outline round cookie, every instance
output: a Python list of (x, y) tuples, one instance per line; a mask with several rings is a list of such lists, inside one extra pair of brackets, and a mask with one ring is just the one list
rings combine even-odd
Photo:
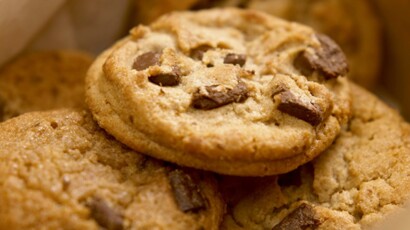
[(6, 120), (10, 118), (26, 112), (68, 107), (85, 107), (84, 98), (84, 80), (86, 72), (93, 60), (91, 56), (83, 52), (66, 50), (64, 51), (49, 51), (35, 52), (23, 55), (12, 61), (3, 67), (0, 71), (0, 121)]
[(216, 182), (212, 174), (185, 168), (180, 168), (164, 162), (158, 161), (132, 151), (115, 140), (98, 127), (88, 112), (72, 110), (59, 110), (48, 112), (31, 112), (6, 121), (0, 124), (0, 207), (0, 229), (214, 229), (218, 229), (224, 210), (224, 204), (218, 191)]
[[(392, 214), (402, 211), (410, 197), (410, 126), (394, 111), (374, 96), (357, 86), (352, 85), (352, 118), (348, 126), (344, 129), (331, 147), (313, 161), (289, 173), (274, 177), (256, 178), (223, 177), (220, 182), (224, 196), (228, 201), (228, 214), (224, 220), (222, 229), (371, 229)], [(234, 191), (242, 191), (233, 195)]]
[(335, 43), (327, 37), (299, 24), (290, 23), (256, 11), (232, 9), (214, 9), (197, 12), (182, 12), (165, 15), (149, 27), (140, 26), (132, 30), (132, 34), (98, 57), (87, 74), (86, 95), (87, 102), (94, 116), (100, 125), (119, 140), (134, 149), (155, 157), (182, 165), (218, 172), (223, 174), (263, 176), (287, 172), (312, 159), (330, 145), (349, 116), (350, 110), (349, 86), (344, 76), (348, 68), (343, 54)]

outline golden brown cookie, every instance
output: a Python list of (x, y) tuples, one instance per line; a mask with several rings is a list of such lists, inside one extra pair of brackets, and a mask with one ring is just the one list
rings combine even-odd
[(0, 229), (151, 229), (218, 229), (224, 210), (224, 205), (216, 187), (216, 182), (210, 173), (182, 168), (144, 156), (125, 147), (98, 127), (88, 112), (69, 109), (49, 112), (39, 112), (27, 113), (0, 123)]
[(222, 190), (228, 202), (228, 214), (225, 218), (222, 229), (369, 229), (392, 214), (401, 210), (410, 196), (410, 139), (410, 126), (394, 111), (374, 96), (357, 86), (352, 85), (352, 118), (331, 147), (313, 161), (289, 173), (274, 177), (256, 178), (221, 177)]
[(0, 71), (0, 121), (2, 121), (26, 112), (68, 107), (84, 107), (84, 80), (87, 69), (91, 65), (93, 58), (88, 54), (82, 52), (65, 50), (67, 51), (47, 51), (25, 54), (12, 61), (3, 67)]
[(312, 159), (330, 145), (349, 116), (350, 97), (347, 82), (343, 76), (347, 73), (348, 67), (344, 56), (339, 47), (329, 38), (301, 25), (284, 21), (256, 11), (232, 9), (216, 9), (196, 12), (178, 12), (166, 15), (148, 27), (140, 26), (132, 30), (132, 34), (97, 58), (87, 75), (87, 101), (94, 116), (101, 126), (121, 141), (136, 150), (158, 158), (182, 165), (228, 174), (261, 176), (286, 172)]

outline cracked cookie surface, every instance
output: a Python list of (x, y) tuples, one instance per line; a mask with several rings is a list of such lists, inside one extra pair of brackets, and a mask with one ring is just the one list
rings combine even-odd
[(196, 12), (178, 12), (165, 15), (148, 27), (140, 26), (133, 29), (130, 35), (100, 56), (90, 69), (87, 76), (87, 102), (94, 116), (100, 125), (119, 140), (132, 148), (158, 158), (187, 166), (233, 175), (269, 175), (287, 172), (312, 159), (329, 146), (339, 132), (341, 126), (346, 122), (350, 112), (350, 101), (348, 85), (344, 76), (348, 70), (344, 55), (338, 46), (326, 36), (317, 34), (309, 28), (295, 23), (290, 23), (256, 11), (232, 9), (215, 9)]
[(156, 160), (133, 151), (123, 145), (107, 134), (94, 122), (90, 113), (71, 109), (48, 112), (38, 112), (28, 113), (6, 121), (0, 124), (0, 218), (0, 229), (164, 229), (218, 229), (224, 210), (224, 205), (216, 186), (216, 182), (210, 173), (180, 167)]
[(352, 119), (335, 141), (333, 145), (316, 159), (289, 173), (272, 177), (256, 178), (223, 177), (221, 183), (223, 193), (228, 202), (228, 214), (225, 218), (222, 229), (370, 229), (393, 213), (401, 211), (410, 197), (410, 136), (410, 126), (394, 111), (374, 96), (357, 86), (352, 85)]
[(87, 53), (71, 50), (63, 50), (59, 51), (40, 51), (21, 55), (17, 58), (4, 66), (0, 71), (0, 122), (27, 112), (53, 109), (69, 107), (85, 107), (84, 96), (84, 84), (86, 72), (93, 61), (93, 57)]

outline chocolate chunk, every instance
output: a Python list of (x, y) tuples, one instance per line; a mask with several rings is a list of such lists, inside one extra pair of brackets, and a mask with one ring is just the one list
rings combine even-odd
[(307, 122), (314, 126), (319, 124), (323, 119), (324, 113), (319, 106), (313, 103), (314, 102), (307, 103), (303, 101), (298, 98), (290, 91), (284, 91), (278, 94), (279, 102), (278, 109), (282, 112), (286, 113), (297, 118)]
[(121, 230), (124, 228), (123, 225), (123, 219), (121, 215), (113, 209), (106, 204), (108, 203), (104, 202), (101, 198), (93, 198), (87, 205), (89, 208), (91, 217), (102, 227), (108, 230)]
[(148, 80), (153, 83), (162, 86), (175, 86), (179, 84), (180, 80), (180, 76), (182, 75), (178, 67), (174, 67), (172, 72), (170, 73), (161, 74), (155, 75), (149, 77)]
[(321, 44), (321, 48), (315, 50), (315, 54), (305, 51), (300, 53), (295, 59), (293, 65), (304, 75), (309, 76), (313, 71), (317, 71), (321, 74), (328, 79), (346, 75), (348, 73), (349, 69), (346, 57), (340, 47), (331, 39), (325, 35), (319, 34), (318, 33), (317, 37)]
[(296, 69), (298, 69), (301, 74), (305, 76), (311, 76), (315, 69), (314, 70), (315, 66), (311, 63), (313, 62), (311, 55), (308, 52), (304, 51), (305, 52), (300, 52), (294, 60), (293, 64)]
[(206, 93), (199, 90), (193, 94), (192, 105), (194, 108), (199, 109), (208, 110), (220, 107), (233, 102), (244, 102), (248, 97), (248, 89), (245, 83), (241, 81), (239, 81), (235, 88), (231, 89), (226, 89), (218, 85), (205, 86)]
[(160, 58), (162, 54), (162, 52), (159, 52), (149, 51), (138, 56), (135, 60), (133, 66), (133, 68), (139, 71), (144, 70), (150, 67), (150, 66), (159, 65), (160, 63)]
[(203, 56), (204, 53), (211, 49), (212, 49), (212, 47), (208, 45), (202, 45), (198, 47), (191, 50), (190, 53), (190, 57), (196, 60), (202, 60)]
[(321, 223), (321, 222), (316, 213), (313, 206), (308, 204), (303, 203), (305, 204), (302, 204), (297, 208), (285, 217), (279, 224), (275, 226), (272, 230), (297, 230), (316, 229)]
[(246, 60), (246, 55), (241, 54), (229, 53), (229, 55), (228, 53), (224, 59), (224, 64), (229, 64), (238, 65), (242, 67), (245, 64)]
[(171, 171), (168, 175), (171, 186), (178, 206), (181, 211), (186, 212), (195, 212), (205, 208), (205, 201), (198, 186), (194, 183), (189, 175), (185, 173), (180, 169), (176, 169)]

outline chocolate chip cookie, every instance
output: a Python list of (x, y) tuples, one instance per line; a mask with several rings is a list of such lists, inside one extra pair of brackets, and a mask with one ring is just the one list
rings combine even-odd
[(26, 112), (68, 107), (85, 107), (84, 98), (84, 80), (87, 69), (92, 63), (93, 59), (89, 54), (77, 51), (67, 51), (47, 51), (25, 54), (12, 61), (3, 67), (0, 71), (0, 121), (2, 121)]
[(222, 190), (229, 204), (228, 213), (224, 221), (222, 229), (371, 229), (391, 214), (401, 211), (410, 197), (410, 130), (410, 126), (394, 111), (374, 96), (357, 86), (352, 85), (352, 119), (341, 133), (332, 146), (317, 158), (293, 171), (279, 176), (257, 178), (221, 177)]
[(183, 165), (218, 172), (223, 174), (263, 176), (287, 172), (312, 159), (330, 145), (339, 132), (341, 126), (347, 121), (350, 111), (350, 97), (348, 84), (345, 78), (348, 68), (345, 57), (339, 47), (327, 36), (315, 33), (312, 29), (295, 23), (290, 23), (256, 11), (233, 9), (214, 9), (195, 12), (178, 12), (167, 15), (152, 23), (150, 27), (140, 26), (133, 29), (131, 35), (97, 58), (87, 74), (86, 91), (87, 102), (95, 118), (101, 126), (123, 143), (136, 150), (161, 159)]
[(97, 126), (88, 112), (67, 109), (48, 112), (31, 112), (6, 121), (0, 124), (0, 229), (199, 229), (218, 229), (224, 210), (224, 206), (215, 181), (211, 174), (191, 169), (183, 168), (153, 159), (135, 152), (122, 145)]

